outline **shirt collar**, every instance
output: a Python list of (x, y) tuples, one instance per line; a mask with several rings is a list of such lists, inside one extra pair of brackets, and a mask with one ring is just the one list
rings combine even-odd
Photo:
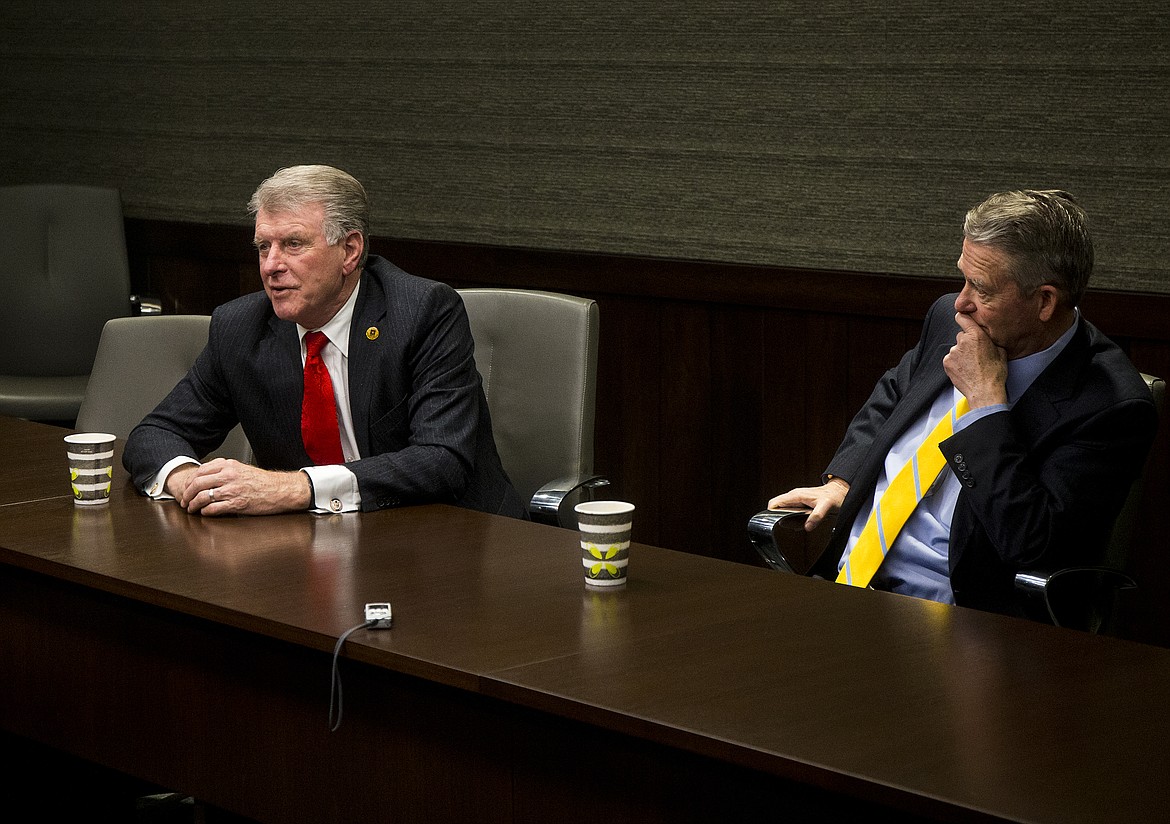
[(357, 297), (361, 287), (360, 276), (358, 283), (345, 303), (329, 321), (317, 330), (308, 329), (297, 323), (298, 335), (304, 352), (304, 336), (310, 331), (322, 331), (332, 344), (339, 349), (344, 357), (348, 358), (349, 333), (355, 309)]
[(1008, 361), (1008, 375), (1006, 383), (1009, 404), (1013, 404), (1055, 359), (1071, 340), (1079, 324), (1080, 317), (1079, 308), (1075, 310), (1073, 322), (1065, 333), (1046, 349), (1018, 359)]

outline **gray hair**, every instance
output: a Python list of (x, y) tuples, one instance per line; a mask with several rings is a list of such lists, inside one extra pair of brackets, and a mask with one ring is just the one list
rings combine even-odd
[(1080, 302), (1092, 273), (1094, 258), (1093, 242), (1088, 229), (1086, 214), (1069, 193), (1059, 190), (1022, 190), (993, 194), (966, 214), (963, 235), (972, 242), (994, 247), (1008, 254), (1014, 263), (1012, 274), (1022, 294), (1031, 295), (1044, 284), (1055, 285), (1073, 307)]
[(284, 212), (295, 210), (310, 204), (321, 204), (324, 210), (322, 229), (327, 243), (335, 246), (352, 231), (360, 231), (363, 241), (363, 249), (358, 271), (365, 265), (368, 255), (369, 207), (367, 195), (360, 182), (344, 171), (325, 165), (302, 165), (280, 169), (257, 187), (248, 204), (249, 213), (255, 216), (259, 211)]

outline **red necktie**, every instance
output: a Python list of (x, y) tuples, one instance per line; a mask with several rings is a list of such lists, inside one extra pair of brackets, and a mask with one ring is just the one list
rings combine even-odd
[(302, 410), (302, 437), (306, 451), (316, 465), (344, 464), (332, 382), (327, 369), (320, 356), (321, 350), (329, 340), (322, 332), (309, 332), (304, 336), (307, 350), (304, 371), (304, 392)]

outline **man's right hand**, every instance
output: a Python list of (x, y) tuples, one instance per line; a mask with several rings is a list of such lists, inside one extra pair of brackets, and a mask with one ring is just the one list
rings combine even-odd
[(268, 471), (233, 460), (218, 458), (201, 465), (186, 465), (176, 468), (167, 478), (166, 489), (184, 509), (193, 514), (212, 515), (258, 515), (307, 510), (312, 504), (312, 494), (308, 476), (303, 472)]
[(804, 526), (805, 531), (813, 531), (827, 516), (837, 513), (849, 489), (849, 484), (841, 478), (832, 478), (822, 486), (797, 488), (772, 498), (767, 505), (769, 509), (809, 507), (810, 511)]
[(196, 462), (175, 467), (166, 478), (164, 489), (166, 493), (177, 500), (185, 507), (183, 500), (183, 494), (187, 487), (193, 474), (200, 467)]

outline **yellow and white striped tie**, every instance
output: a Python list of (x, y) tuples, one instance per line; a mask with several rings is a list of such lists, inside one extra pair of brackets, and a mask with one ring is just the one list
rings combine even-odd
[(858, 539), (836, 579), (838, 583), (861, 587), (867, 587), (909, 516), (933, 483), (946, 463), (938, 445), (953, 433), (955, 421), (969, 410), (969, 402), (962, 395), (956, 405), (938, 424), (894, 478), (869, 516)]

